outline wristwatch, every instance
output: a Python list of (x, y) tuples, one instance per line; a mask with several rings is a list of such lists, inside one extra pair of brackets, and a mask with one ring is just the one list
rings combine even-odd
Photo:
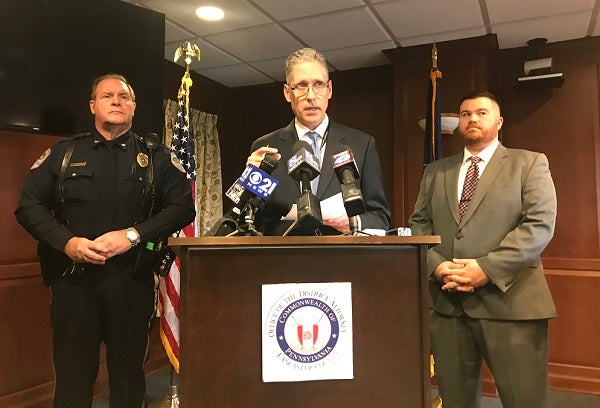
[(131, 243), (132, 247), (134, 247), (139, 244), (140, 240), (140, 237), (138, 233), (134, 228), (131, 227), (126, 229), (126, 237)]

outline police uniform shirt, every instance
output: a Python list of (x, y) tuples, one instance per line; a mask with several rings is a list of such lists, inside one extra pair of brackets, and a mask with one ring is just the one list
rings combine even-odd
[[(140, 222), (142, 197), (144, 189), (146, 173), (149, 168), (149, 151), (142, 138), (129, 131), (110, 142), (96, 131), (86, 134), (73, 136), (54, 145), (46, 158), (40, 158), (32, 168), (25, 182), (16, 212), (17, 219), (36, 239), (46, 242), (60, 252), (73, 236), (85, 237), (91, 240), (109, 231), (124, 229), (134, 225), (144, 241), (167, 236), (193, 221), (195, 213), (190, 187), (183, 168), (172, 163), (170, 150), (163, 144), (153, 151), (155, 198), (155, 207), (158, 212), (154, 217)], [(75, 143), (75, 147), (64, 177), (64, 205), (59, 204), (58, 183), (62, 162), (69, 143)], [(59, 218), (64, 206), (65, 225)]]

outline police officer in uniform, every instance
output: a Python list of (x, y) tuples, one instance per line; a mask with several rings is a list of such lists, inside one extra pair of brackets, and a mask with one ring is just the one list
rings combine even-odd
[(159, 238), (165, 238), (193, 221), (195, 214), (190, 188), (183, 169), (166, 147), (151, 138), (143, 138), (130, 131), (136, 105), (134, 90), (123, 76), (109, 73), (94, 80), (89, 105), (94, 118), (95, 130), (58, 142), (35, 162), (25, 182), (15, 215), (20, 224), (39, 242), (38, 253), (45, 283), (51, 290), (51, 320), (53, 331), (53, 353), (56, 379), (54, 401), (54, 408), (83, 408), (92, 406), (93, 390), (99, 367), (99, 344), (105, 342), (109, 380), (111, 408), (143, 407), (145, 396), (145, 379), (143, 367), (147, 352), (149, 326), (155, 312), (155, 279), (151, 266), (156, 253), (152, 249)]

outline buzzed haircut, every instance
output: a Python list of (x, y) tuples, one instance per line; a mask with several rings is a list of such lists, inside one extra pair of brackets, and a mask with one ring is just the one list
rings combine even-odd
[(500, 111), (500, 105), (496, 97), (492, 92), (488, 91), (471, 91), (463, 96), (461, 100), (459, 105), (463, 103), (466, 100), (474, 99), (479, 98), (487, 98), (491, 100), (498, 106), (498, 110)]

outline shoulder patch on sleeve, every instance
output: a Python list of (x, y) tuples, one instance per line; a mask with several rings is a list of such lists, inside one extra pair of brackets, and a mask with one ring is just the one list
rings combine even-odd
[(183, 173), (187, 173), (186, 172), (178, 157), (176, 156), (174, 152), (171, 152), (171, 162), (177, 169)]
[(37, 168), (47, 159), (50, 154), (51, 150), (49, 147), (47, 150), (43, 152), (41, 156), (34, 162), (30, 169), (32, 170)]

